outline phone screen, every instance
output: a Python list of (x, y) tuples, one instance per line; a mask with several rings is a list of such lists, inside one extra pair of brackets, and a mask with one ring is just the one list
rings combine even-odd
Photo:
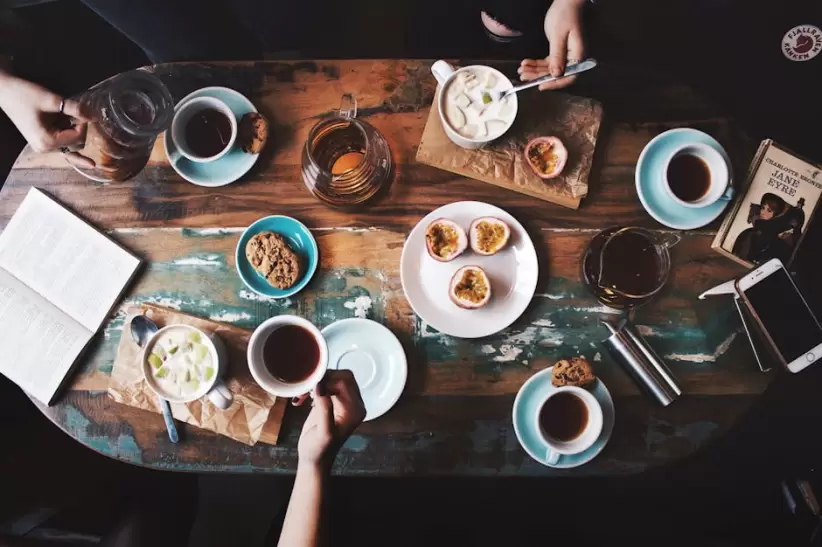
[(822, 343), (822, 331), (811, 312), (794, 286), (785, 270), (781, 268), (745, 290), (745, 295), (785, 360), (790, 363), (816, 346)]

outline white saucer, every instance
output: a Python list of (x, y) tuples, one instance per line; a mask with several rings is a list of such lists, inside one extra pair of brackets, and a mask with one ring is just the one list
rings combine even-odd
[(602, 407), (603, 415), (603, 426), (601, 435), (588, 450), (574, 455), (561, 455), (557, 464), (548, 464), (545, 458), (548, 446), (540, 434), (537, 422), (537, 414), (539, 406), (556, 387), (551, 384), (552, 366), (535, 374), (523, 384), (518, 393), (513, 406), (513, 422), (516, 435), (523, 449), (536, 461), (547, 466), (560, 469), (570, 469), (586, 464), (600, 454), (610, 440), (615, 422), (615, 411), (613, 399), (605, 384), (599, 379), (591, 386), (586, 388), (594, 395)]
[(330, 370), (351, 370), (358, 384), (367, 412), (365, 421), (370, 421), (381, 416), (391, 409), (401, 396), (407, 379), (407, 360), (400, 342), (390, 330), (381, 324), (367, 319), (353, 318), (338, 321), (321, 330), (328, 344)]
[[(525, 311), (535, 292), (539, 269), (537, 257), (533, 243), (525, 229), (512, 215), (497, 207), (486, 203), (465, 201), (453, 203), (439, 208), (425, 216), (409, 234), (402, 252), (400, 269), (403, 290), (416, 314), (432, 327), (443, 333), (460, 338), (477, 338), (492, 335), (508, 327)], [(507, 223), (511, 231), (510, 241), (505, 249), (492, 256), (480, 256), (469, 249), (451, 262), (439, 262), (430, 257), (426, 249), (425, 232), (430, 222), (439, 218), (448, 218), (468, 230), (473, 219), (485, 216), (497, 217)], [(449, 284), (454, 272), (466, 265), (475, 265), (485, 269), (491, 281), (492, 297), (488, 305), (475, 311), (458, 307), (449, 297)]]

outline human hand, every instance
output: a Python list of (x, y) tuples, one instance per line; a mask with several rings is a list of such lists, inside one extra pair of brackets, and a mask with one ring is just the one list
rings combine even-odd
[[(84, 123), (91, 120), (81, 113), (79, 102), (68, 99), (64, 100), (58, 95), (34, 83), (10, 76), (5, 75), (0, 84), (0, 106), (15, 125), (32, 148), (38, 153), (58, 149), (68, 148), (83, 141), (85, 129)], [(93, 168), (95, 162), (75, 152), (69, 152), (64, 153), (77, 166)], [(62, 112), (59, 110), (63, 102)]]
[[(564, 73), (566, 66), (566, 62), (577, 62), (585, 58), (584, 43), (582, 28), (582, 9), (585, 0), (554, 0), (546, 14), (544, 25), (545, 33), (550, 45), (550, 56), (543, 60), (525, 59), (518, 70), (522, 81), (530, 81), (547, 74), (557, 77)], [(540, 84), (539, 89), (546, 90), (564, 88), (575, 81), (576, 75)]]
[(315, 387), (312, 409), (303, 426), (298, 445), (299, 463), (314, 466), (330, 467), (338, 449), (365, 418), (366, 413), (359, 389), (351, 371), (327, 371), (325, 378)]

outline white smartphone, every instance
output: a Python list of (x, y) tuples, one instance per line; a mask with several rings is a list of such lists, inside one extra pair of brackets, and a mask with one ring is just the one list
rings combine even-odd
[(771, 259), (737, 281), (736, 286), (738, 292), (779, 358), (788, 369), (796, 374), (822, 357), (822, 328), (808, 305), (780, 260)]

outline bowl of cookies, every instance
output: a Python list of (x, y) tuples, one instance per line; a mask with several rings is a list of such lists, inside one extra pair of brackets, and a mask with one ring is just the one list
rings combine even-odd
[(248, 288), (261, 296), (272, 298), (284, 298), (294, 295), (306, 286), (317, 269), (319, 254), (316, 242), (309, 229), (302, 223), (291, 217), (275, 215), (259, 219), (246, 229), (241, 236), (237, 245), (235, 257), (238, 274)]

